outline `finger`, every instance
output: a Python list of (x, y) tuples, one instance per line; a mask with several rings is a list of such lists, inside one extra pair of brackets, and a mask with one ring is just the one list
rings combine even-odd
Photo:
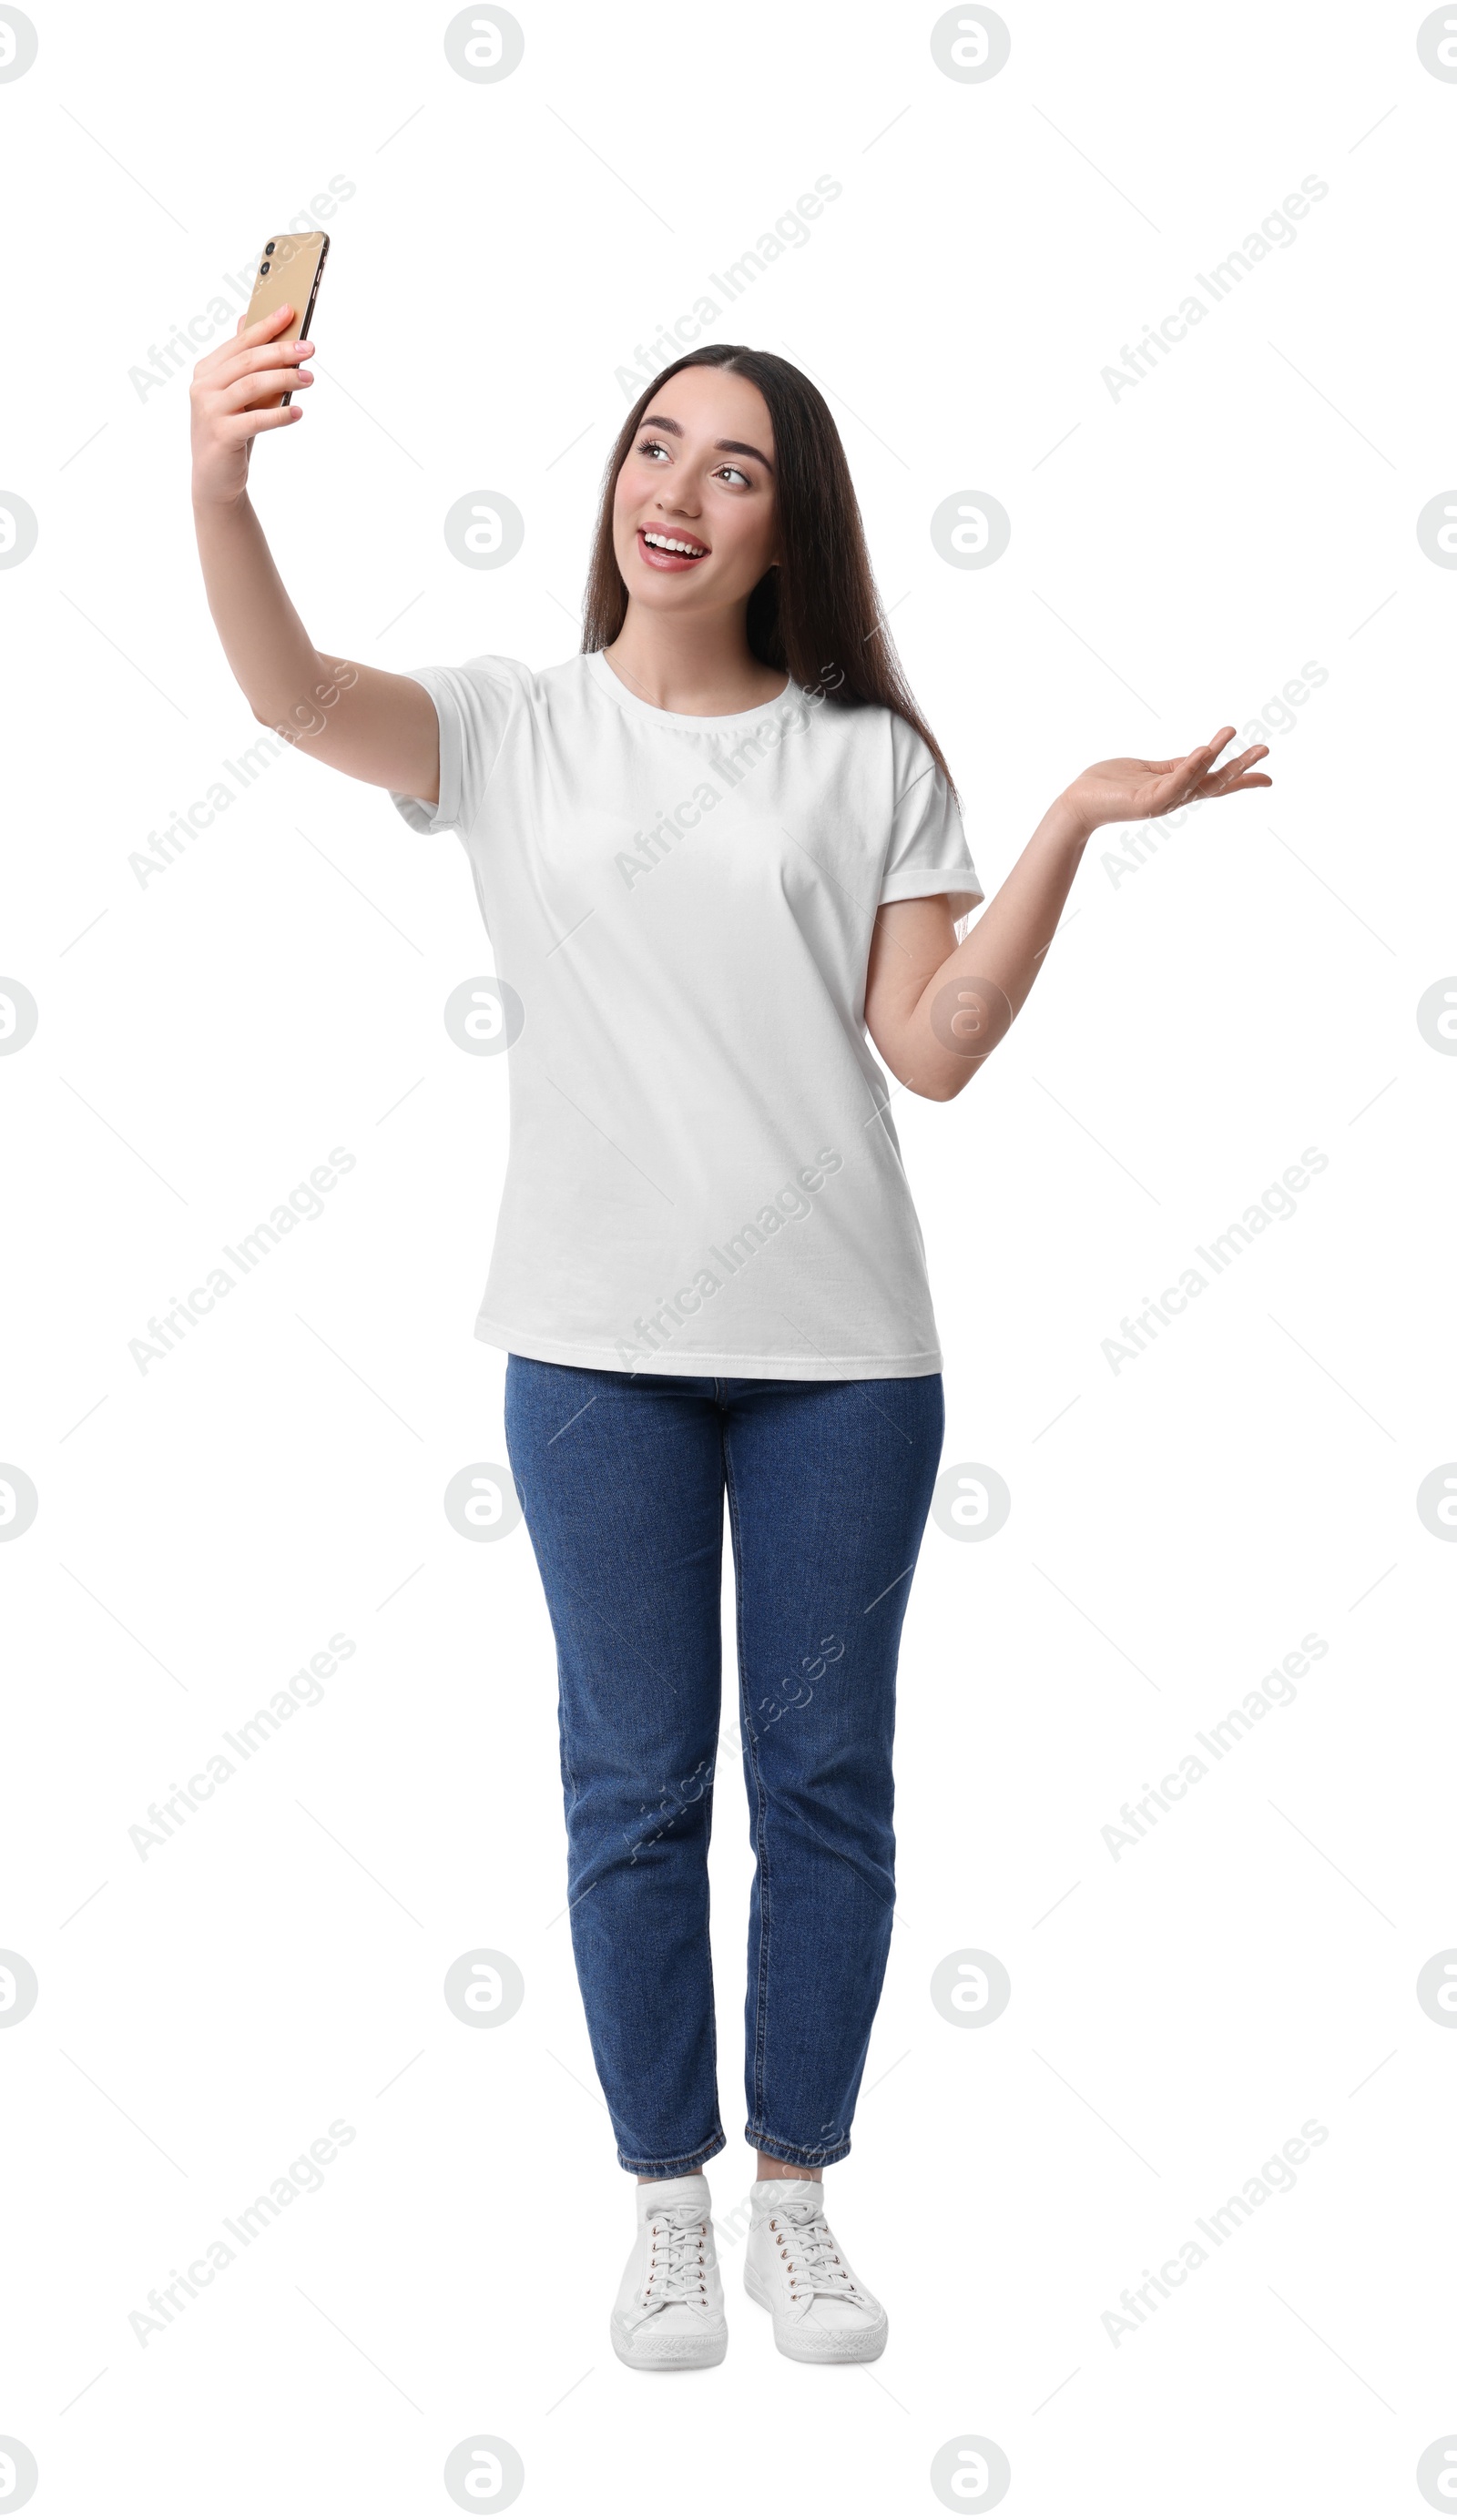
[(308, 372), (286, 369), (272, 369), (241, 378), (220, 391), (217, 397), (217, 405), (223, 412), (234, 413), (266, 401), (273, 395), (307, 386), (313, 380)]
[(1218, 758), (1235, 732), (1232, 726), (1217, 731), (1214, 737), (1207, 743), (1195, 748), (1187, 758), (1187, 766), (1192, 773), (1203, 776)]
[(266, 352), (253, 352), (240, 365), (234, 365), (204, 381), (205, 391), (199, 397), (205, 406), (214, 401), (225, 409), (239, 409), (249, 401), (262, 399), (272, 392), (290, 390), (298, 382), (311, 381), (312, 372), (290, 364), (286, 366), (268, 358)]
[(1231, 727), (1217, 731), (1211, 742), (1193, 749), (1180, 766), (1192, 789), (1208, 774), (1235, 730)]
[(219, 423), (218, 433), (225, 442), (237, 443), (244, 442), (263, 431), (287, 426), (302, 418), (302, 406), (296, 404), (261, 412), (246, 412), (233, 416), (226, 416)]
[(1210, 793), (1227, 792), (1229, 786), (1256, 761), (1267, 757), (1269, 746), (1255, 744), (1212, 772), (1205, 784)]
[(1207, 766), (1202, 754), (1189, 756), (1171, 766), (1166, 775), (1158, 781), (1156, 791), (1160, 800), (1161, 809), (1170, 803), (1178, 801), (1197, 786)]
[(295, 309), (287, 302), (250, 324), (245, 316), (240, 317), (234, 338), (250, 341), (266, 339), (288, 321), (292, 320)]
[(1239, 792), (1252, 788), (1270, 788), (1274, 783), (1268, 776), (1258, 773), (1252, 773), (1199, 790), (1200, 800), (1208, 800)]
[(272, 341), (242, 346), (235, 345), (222, 357), (208, 382), (231, 382), (237, 378), (288, 363), (296, 363), (313, 352), (313, 343), (305, 341)]
[(1159, 800), (1156, 810), (1161, 812), (1182, 801), (1195, 790), (1210, 769), (1213, 756), (1207, 746), (1204, 746), (1165, 767), (1165, 775), (1159, 779), (1156, 790)]
[(312, 352), (312, 344), (278, 341), (244, 347), (236, 342), (200, 364), (195, 373), (192, 390), (195, 396), (225, 389), (242, 379), (278, 369), (282, 364), (294, 365)]
[(1207, 745), (1199, 748), (1177, 765), (1169, 776), (1158, 782), (1147, 809), (1150, 817), (1159, 817), (1179, 809), (1188, 803), (1207, 794), (1221, 792), (1215, 783), (1221, 774), (1211, 772), (1211, 748)]

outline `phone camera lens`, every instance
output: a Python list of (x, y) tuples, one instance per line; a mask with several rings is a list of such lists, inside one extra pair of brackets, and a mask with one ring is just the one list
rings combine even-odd
[(269, 241), (265, 248), (265, 252), (270, 255), (275, 251), (275, 241)]
[(260, 266), (260, 276), (267, 274), (270, 268), (269, 260), (264, 259)]

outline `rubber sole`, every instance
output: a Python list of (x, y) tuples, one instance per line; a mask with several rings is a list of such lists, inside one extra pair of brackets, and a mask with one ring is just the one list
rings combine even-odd
[(728, 2340), (726, 2322), (720, 2334), (709, 2333), (702, 2337), (686, 2332), (652, 2339), (655, 2351), (647, 2352), (642, 2343), (634, 2344), (633, 2333), (622, 2328), (615, 2313), (611, 2319), (612, 2344), (619, 2360), (633, 2369), (669, 2371), (713, 2366), (725, 2360)]
[(772, 2316), (776, 2347), (788, 2358), (804, 2363), (833, 2364), (876, 2360), (884, 2353), (888, 2331), (888, 2317), (884, 2311), (875, 2326), (860, 2330), (804, 2330), (797, 2325), (790, 2332), (774, 2314), (773, 2304), (749, 2262), (745, 2263), (745, 2288), (750, 2297)]

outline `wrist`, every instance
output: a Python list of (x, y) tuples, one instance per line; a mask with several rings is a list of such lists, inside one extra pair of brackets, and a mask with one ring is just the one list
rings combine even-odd
[(250, 503), (246, 486), (241, 489), (224, 492), (211, 492), (194, 481), (191, 491), (191, 503), (196, 516), (235, 516), (247, 512)]
[(1075, 850), (1079, 856), (1097, 826), (1089, 818), (1086, 808), (1078, 800), (1073, 789), (1069, 788), (1056, 798), (1043, 819), (1043, 828), (1051, 837)]

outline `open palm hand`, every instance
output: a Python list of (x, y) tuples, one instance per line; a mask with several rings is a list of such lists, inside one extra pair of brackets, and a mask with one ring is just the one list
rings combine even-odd
[(1251, 767), (1268, 754), (1268, 745), (1256, 744), (1218, 767), (1213, 766), (1236, 730), (1227, 725), (1212, 741), (1181, 758), (1160, 761), (1118, 757), (1089, 766), (1070, 786), (1065, 795), (1089, 832), (1108, 824), (1158, 818), (1188, 803), (1273, 785), (1269, 777)]

